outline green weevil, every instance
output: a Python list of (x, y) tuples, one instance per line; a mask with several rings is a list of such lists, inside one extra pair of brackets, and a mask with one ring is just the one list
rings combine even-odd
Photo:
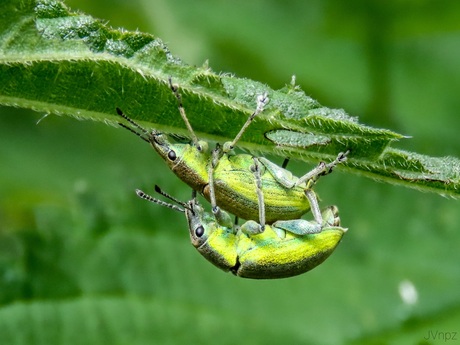
[(178, 89), (170, 80), (170, 87), (178, 101), (179, 111), (190, 133), (192, 140), (191, 144), (177, 143), (171, 142), (169, 136), (155, 129), (148, 131), (128, 117), (118, 107), (116, 112), (130, 124), (120, 124), (150, 144), (165, 161), (173, 172), (183, 181), (211, 202), (212, 210), (216, 218), (227, 217), (221, 212), (221, 208), (243, 219), (258, 221), (262, 230), (266, 224), (270, 224), (278, 220), (286, 220), (297, 219), (311, 209), (316, 222), (322, 225), (322, 218), (316, 195), (312, 188), (318, 178), (331, 172), (333, 168), (347, 159), (348, 152), (340, 153), (335, 160), (328, 164), (322, 162), (314, 169), (300, 178), (293, 176), (292, 173), (262, 157), (257, 157), (247, 154), (234, 154), (232, 150), (237, 142), (253, 119), (263, 110), (268, 101), (267, 95), (258, 96), (256, 110), (248, 119), (232, 142), (225, 143), (222, 147), (218, 146), (210, 153), (206, 142), (198, 140), (187, 118)]
[[(183, 203), (173, 198), (156, 187), (156, 191), (179, 204), (182, 208), (154, 198), (140, 190), (136, 190), (137, 195), (144, 199), (185, 213), (188, 225), (191, 242), (198, 252), (210, 262), (219, 268), (240, 277), (256, 279), (271, 279), (291, 277), (307, 272), (322, 263), (334, 251), (347, 229), (340, 227), (340, 220), (338, 216), (338, 209), (334, 206), (326, 208), (322, 213), (323, 225), (318, 229), (316, 223), (304, 220), (278, 221), (266, 226), (262, 233), (258, 232), (258, 227), (255, 221), (248, 221), (240, 227), (229, 224), (222, 225), (218, 223), (212, 214), (205, 212), (196, 199), (196, 193), (189, 202)], [(304, 235), (297, 235), (292, 232), (292, 227), (304, 228)]]

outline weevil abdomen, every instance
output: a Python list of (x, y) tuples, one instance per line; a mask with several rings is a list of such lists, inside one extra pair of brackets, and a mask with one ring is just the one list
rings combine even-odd
[[(254, 163), (253, 156), (245, 154), (237, 155), (223, 155), (213, 173), (214, 179), (214, 185), (217, 205), (224, 205), (224, 209), (229, 212), (235, 214), (244, 219), (259, 221), (259, 208), (257, 190), (255, 186), (254, 172), (250, 169)], [(297, 219), (310, 210), (310, 204), (304, 193), (305, 185), (301, 185), (291, 188), (281, 188), (278, 182), (268, 170), (264, 170), (261, 176), (261, 182), (264, 195), (264, 199), (266, 223), (270, 224), (278, 220)], [(208, 184), (203, 190), (203, 194), (207, 200), (210, 200), (210, 189)]]
[[(304, 273), (316, 267), (329, 257), (337, 246), (346, 230), (339, 227), (331, 227), (323, 229), (320, 233), (300, 236), (292, 236), (281, 239), (265, 238), (265, 232), (274, 230), (267, 226), (263, 234), (252, 236), (246, 240), (239, 242), (238, 269), (233, 273), (238, 276), (246, 278), (259, 279), (273, 279), (290, 277)], [(244, 241), (251, 241), (250, 246), (243, 246)]]

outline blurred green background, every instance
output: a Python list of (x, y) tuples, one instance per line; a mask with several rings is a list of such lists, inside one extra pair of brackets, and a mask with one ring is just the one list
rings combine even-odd
[[(189, 243), (184, 216), (138, 199), (132, 191), (138, 187), (151, 192), (155, 183), (184, 201), (190, 197), (190, 190), (175, 177), (149, 146), (124, 130), (64, 117), (50, 116), (37, 123), (43, 114), (2, 107), (0, 124), (0, 344), (178, 344), (188, 342), (235, 344), (276, 344), (282, 342), (301, 344), (431, 344), (460, 342), (460, 215), (458, 201), (376, 182), (337, 171), (317, 184), (322, 206), (338, 204), (343, 225), (350, 229), (335, 253), (325, 263), (306, 275), (278, 281), (250, 281), (223, 273), (206, 262)], [(399, 148), (433, 156), (460, 156), (460, 2), (452, 0), (393, 1), (363, 0), (283, 1), (87, 0), (67, 0), (69, 6), (105, 20), (112, 26), (152, 33), (166, 41), (174, 55), (195, 66), (208, 59), (213, 70), (227, 72), (267, 83), (273, 88), (282, 88), (294, 73), (305, 92), (330, 108), (342, 108), (370, 126), (387, 128), (412, 137), (395, 145)], [(312, 166), (292, 162), (289, 167), (299, 176)]]

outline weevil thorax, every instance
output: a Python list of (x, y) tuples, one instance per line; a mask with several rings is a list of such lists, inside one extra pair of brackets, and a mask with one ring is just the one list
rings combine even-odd
[(171, 142), (166, 134), (159, 132), (153, 131), (150, 137), (150, 143), (168, 165), (171, 170), (183, 181), (189, 185), (192, 189), (201, 191), (208, 182), (207, 166), (210, 160), (210, 155), (205, 144), (200, 142), (200, 146), (199, 148), (194, 145), (181, 143), (175, 143)]
[(235, 266), (237, 261), (236, 244), (236, 237), (232, 229), (221, 226), (216, 222), (214, 216), (209, 213), (204, 212), (204, 210), (194, 198), (188, 204), (185, 212), (188, 223), (191, 242), (201, 255), (214, 265), (226, 271)]

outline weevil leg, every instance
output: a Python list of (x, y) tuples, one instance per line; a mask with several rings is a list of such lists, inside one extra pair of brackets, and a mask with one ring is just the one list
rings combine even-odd
[(289, 232), (298, 235), (302, 235), (313, 234), (321, 232), (323, 228), (328, 227), (336, 227), (340, 226), (340, 219), (338, 215), (338, 208), (335, 206), (331, 206), (324, 209), (321, 213), (322, 219), (323, 219), (322, 224), (318, 223), (316, 220), (312, 221), (308, 221), (303, 219), (289, 220), (279, 220), (275, 222), (271, 225), (273, 230), (282, 238), (284, 232)]
[(320, 175), (321, 176), (323, 174), (327, 166), (325, 162), (320, 162), (315, 168), (303, 176), (298, 179), (295, 184), (295, 186), (297, 186), (303, 183), (303, 182), (312, 180), (316, 181)]
[(322, 210), (323, 223), (324, 221), (323, 227), (340, 227), (340, 222), (339, 211), (337, 207), (335, 206), (330, 206)]
[(326, 175), (332, 172), (332, 171), (337, 165), (341, 164), (347, 160), (347, 157), (350, 152), (350, 150), (348, 150), (344, 152), (340, 152), (337, 156), (335, 160), (330, 163), (326, 165), (326, 171), (322, 174), (325, 175)]
[(210, 201), (213, 212), (218, 208), (216, 200), (214, 185), (214, 170), (217, 165), (219, 160), (220, 152), (219, 145), (217, 144), (215, 149), (212, 151), (211, 164), (209, 164), (208, 171), (209, 191), (210, 197)]
[(252, 220), (250, 220), (246, 222), (240, 227), (240, 231), (247, 235), (251, 236), (252, 235), (256, 235), (262, 233), (263, 231), (258, 223)]
[(264, 157), (258, 157), (258, 161), (267, 169), (276, 181), (285, 188), (290, 189), (294, 187), (297, 179), (290, 171), (282, 168), (277, 165)]
[(224, 143), (223, 150), (224, 153), (227, 153), (231, 151), (244, 133), (255, 117), (263, 111), (265, 106), (269, 101), (268, 95), (269, 94), (265, 93), (263, 94), (258, 96), (257, 99), (257, 104), (256, 109), (249, 117), (236, 136), (233, 140), (234, 141)]
[(170, 76), (168, 79), (170, 88), (177, 100), (178, 104), (178, 108), (181, 116), (189, 132), (192, 139), (192, 141), (194, 145), (199, 151), (203, 152), (207, 151), (207, 143), (203, 141), (198, 140), (198, 138), (195, 133), (186, 115), (184, 107), (183, 108), (182, 98), (179, 92), (178, 91), (178, 86), (173, 84), (172, 82), (172, 78)]
[(311, 211), (316, 222), (321, 225), (323, 224), (323, 220), (319, 205), (316, 194), (312, 189), (306, 189), (304, 192), (310, 204)]
[(214, 170), (218, 163), (221, 154), (221, 150), (218, 144), (212, 152), (212, 157), (211, 164), (209, 164), (208, 171), (209, 190), (211, 207), (212, 208), (212, 212), (218, 224), (232, 229), (233, 223), (230, 216), (227, 212), (222, 211), (220, 207), (217, 204), (215, 193), (214, 182)]
[(338, 154), (335, 160), (327, 164), (324, 162), (320, 162), (317, 167), (298, 179), (295, 185), (297, 186), (301, 184), (306, 181), (312, 180), (315, 182), (320, 178), (318, 177), (324, 176), (332, 172), (333, 169), (338, 165), (346, 161), (349, 151), (345, 151), (347, 152), (342, 152)]
[(258, 198), (259, 218), (259, 225), (262, 233), (264, 231), (265, 227), (265, 207), (264, 196), (262, 188), (261, 171), (261, 164), (257, 158), (253, 156), (254, 164), (251, 168), (254, 174), (255, 180), (256, 190)]
[(278, 229), (277, 234), (283, 233), (278, 230), (283, 230), (289, 232), (293, 234), (300, 235), (313, 234), (321, 232), (323, 226), (315, 221), (309, 221), (302, 219), (297, 219), (295, 220), (279, 220), (272, 224), (272, 229)]

